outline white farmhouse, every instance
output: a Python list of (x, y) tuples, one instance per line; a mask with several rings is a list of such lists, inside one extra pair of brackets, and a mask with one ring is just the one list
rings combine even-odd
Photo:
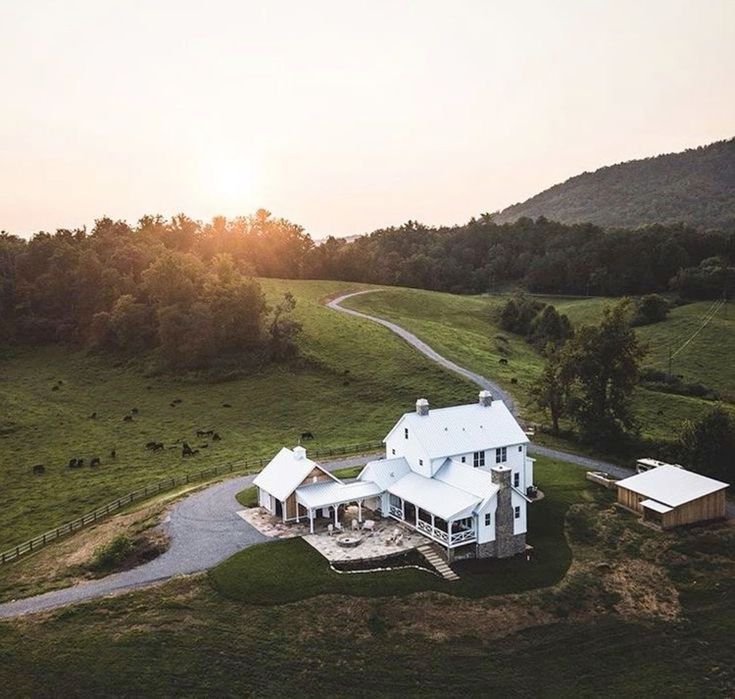
[(256, 479), (260, 506), (288, 521), (308, 519), (313, 532), (315, 517), (334, 516), (336, 522), (340, 505), (357, 502), (360, 512), (364, 505), (417, 530), (443, 547), (449, 559), (469, 557), (508, 557), (524, 551), (526, 547), (527, 507), (533, 487), (533, 460), (527, 456), (528, 437), (502, 401), (494, 400), (488, 391), (481, 391), (478, 403), (431, 410), (426, 399), (418, 399), (415, 412), (403, 414), (384, 439), (386, 454), (385, 458), (368, 463), (353, 483), (343, 483), (306, 458), (303, 448), (283, 449)]

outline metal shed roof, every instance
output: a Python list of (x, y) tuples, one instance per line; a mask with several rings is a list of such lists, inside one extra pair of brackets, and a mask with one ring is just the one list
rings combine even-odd
[(727, 483), (721, 482), (681, 468), (666, 464), (619, 481), (616, 485), (671, 507), (675, 507), (728, 487)]

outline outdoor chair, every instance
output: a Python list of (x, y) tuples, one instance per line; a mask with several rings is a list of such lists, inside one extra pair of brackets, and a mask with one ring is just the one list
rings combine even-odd
[(359, 528), (359, 524), (357, 520), (356, 519), (352, 519), (351, 524), (352, 531), (357, 531)]
[(330, 524), (327, 525), (328, 536), (332, 536), (334, 532), (334, 525), (330, 523)]

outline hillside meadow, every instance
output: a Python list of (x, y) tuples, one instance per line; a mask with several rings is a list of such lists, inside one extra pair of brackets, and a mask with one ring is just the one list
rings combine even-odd
[[(521, 337), (500, 329), (494, 315), (509, 295), (462, 296), (412, 289), (391, 288), (380, 292), (353, 297), (345, 302), (346, 306), (386, 318), (404, 326), (445, 356), (495, 380), (515, 397), (519, 413), (528, 420), (544, 421), (544, 415), (529, 401), (528, 388), (543, 367), (543, 357)], [(719, 393), (726, 407), (734, 410), (735, 383), (735, 309), (729, 303), (673, 360), (673, 373), (682, 375), (685, 382), (705, 384)], [(697, 418), (715, 403), (702, 399), (653, 391), (640, 387), (633, 398), (643, 437), (670, 440), (676, 434), (683, 420)], [(660, 323), (636, 328), (637, 335), (648, 348), (643, 366), (667, 370), (669, 346), (674, 352), (700, 327), (711, 301), (692, 303), (672, 309), (668, 319)], [(539, 300), (555, 305), (559, 312), (567, 314), (574, 325), (598, 323), (604, 308), (619, 301), (611, 298), (565, 298), (538, 296)]]
[[(383, 328), (323, 308), (323, 298), (355, 286), (331, 282), (261, 280), (267, 295), (273, 301), (290, 289), (297, 297), (296, 317), (303, 325), (300, 360), (249, 371), (234, 380), (214, 382), (198, 375), (147, 375), (145, 357), (128, 358), (82, 352), (58, 345), (3, 353), (0, 363), (0, 550), (165, 476), (189, 472), (253, 456), (267, 457), (282, 446), (296, 444), (302, 432), (313, 432), (315, 439), (305, 445), (310, 449), (380, 440), (399, 413), (410, 409), (418, 395), (428, 395), (436, 405), (472, 399), (475, 389), (463, 380), (439, 369)], [(222, 441), (195, 437), (198, 429), (216, 429)], [(181, 455), (182, 440), (199, 449), (198, 455), (184, 459)], [(150, 440), (165, 443), (166, 449), (155, 453), (144, 448)], [(68, 469), (70, 458), (85, 458), (84, 468)], [(32, 474), (34, 464), (44, 464), (46, 472), (38, 477)], [(90, 458), (97, 456), (103, 461), (99, 467), (89, 468)], [(134, 408), (138, 410), (129, 423), (122, 420)]]

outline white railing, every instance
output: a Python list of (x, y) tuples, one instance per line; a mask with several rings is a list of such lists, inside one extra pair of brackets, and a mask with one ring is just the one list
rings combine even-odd
[(390, 514), (398, 518), (398, 519), (403, 520), (403, 512), (401, 508), (393, 505), (391, 505), (390, 508)]
[(463, 542), (474, 541), (476, 537), (475, 533), (473, 529), (466, 530), (455, 533), (452, 534), (451, 541), (452, 545)]

